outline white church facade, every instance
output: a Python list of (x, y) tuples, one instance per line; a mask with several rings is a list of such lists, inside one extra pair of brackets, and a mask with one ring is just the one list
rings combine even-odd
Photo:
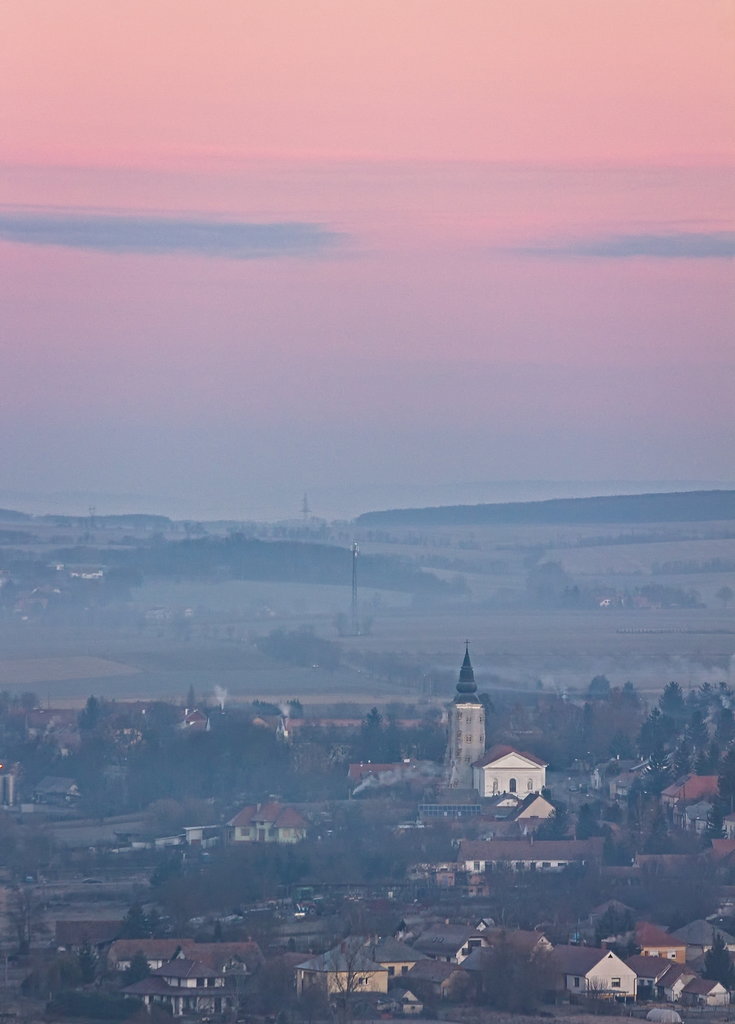
[(546, 772), (547, 764), (541, 759), (530, 753), (520, 751), (510, 746), (495, 745), (472, 764), (472, 786), (479, 794), (481, 798), (489, 798), (508, 793), (517, 795), (521, 800), (532, 793), (539, 793), (546, 786)]

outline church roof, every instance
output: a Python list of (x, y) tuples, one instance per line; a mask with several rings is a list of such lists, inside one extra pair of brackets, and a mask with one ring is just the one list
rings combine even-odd
[(465, 655), (460, 669), (459, 678), (456, 689), (457, 693), (454, 699), (456, 703), (479, 703), (477, 696), (476, 697), (477, 687), (474, 677), (474, 673), (469, 654), (469, 650), (468, 643), (466, 643)]
[(540, 767), (547, 767), (547, 763), (533, 754), (518, 749), (508, 745), (496, 744), (485, 753), (482, 758), (475, 762), (473, 767), (486, 767), (503, 758), (511, 754), (515, 754)]

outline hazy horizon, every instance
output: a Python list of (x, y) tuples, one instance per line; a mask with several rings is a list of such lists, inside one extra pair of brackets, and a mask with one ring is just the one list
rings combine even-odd
[[(556, 498), (572, 498), (684, 491), (735, 489), (735, 481), (713, 480), (599, 480), (582, 481), (560, 480), (495, 481), (439, 483), (433, 486), (405, 484), (402, 488), (383, 485), (365, 486), (346, 495), (333, 488), (306, 494), (311, 516), (329, 521), (350, 520), (364, 512), (393, 508), (541, 501)], [(244, 498), (241, 503), (211, 501), (207, 504), (175, 497), (89, 492), (53, 493), (14, 492), (1, 489), (0, 508), (40, 515), (51, 514), (86, 516), (93, 506), (97, 515), (140, 514), (164, 515), (174, 520), (266, 522), (302, 519), (303, 495), (281, 495), (269, 505), (265, 496), (258, 502)]]

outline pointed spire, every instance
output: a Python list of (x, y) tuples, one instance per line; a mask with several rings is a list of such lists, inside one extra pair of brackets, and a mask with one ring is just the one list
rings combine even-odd
[(474, 673), (469, 654), (469, 640), (467, 640), (465, 654), (460, 670), (459, 679), (457, 686), (457, 699), (472, 700), (477, 700), (473, 695), (477, 692), (477, 688), (474, 677)]

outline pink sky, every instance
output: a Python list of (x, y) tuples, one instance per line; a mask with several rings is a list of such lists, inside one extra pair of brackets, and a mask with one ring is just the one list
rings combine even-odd
[[(95, 493), (102, 512), (106, 494), (138, 495), (151, 510), (234, 516), (292, 512), (306, 489), (317, 512), (356, 512), (409, 487), (449, 488), (453, 500), (480, 500), (467, 480), (735, 480), (733, 421), (733, 127), (735, 120), (735, 9), (729, 0), (372, 0), (362, 3), (339, 0), (130, 0), (117, 6), (93, 0), (10, 0), (0, 8), (0, 295), (5, 396), (0, 411), (5, 506), (18, 494)], [(251, 226), (266, 226), (267, 239), (254, 245)]]

